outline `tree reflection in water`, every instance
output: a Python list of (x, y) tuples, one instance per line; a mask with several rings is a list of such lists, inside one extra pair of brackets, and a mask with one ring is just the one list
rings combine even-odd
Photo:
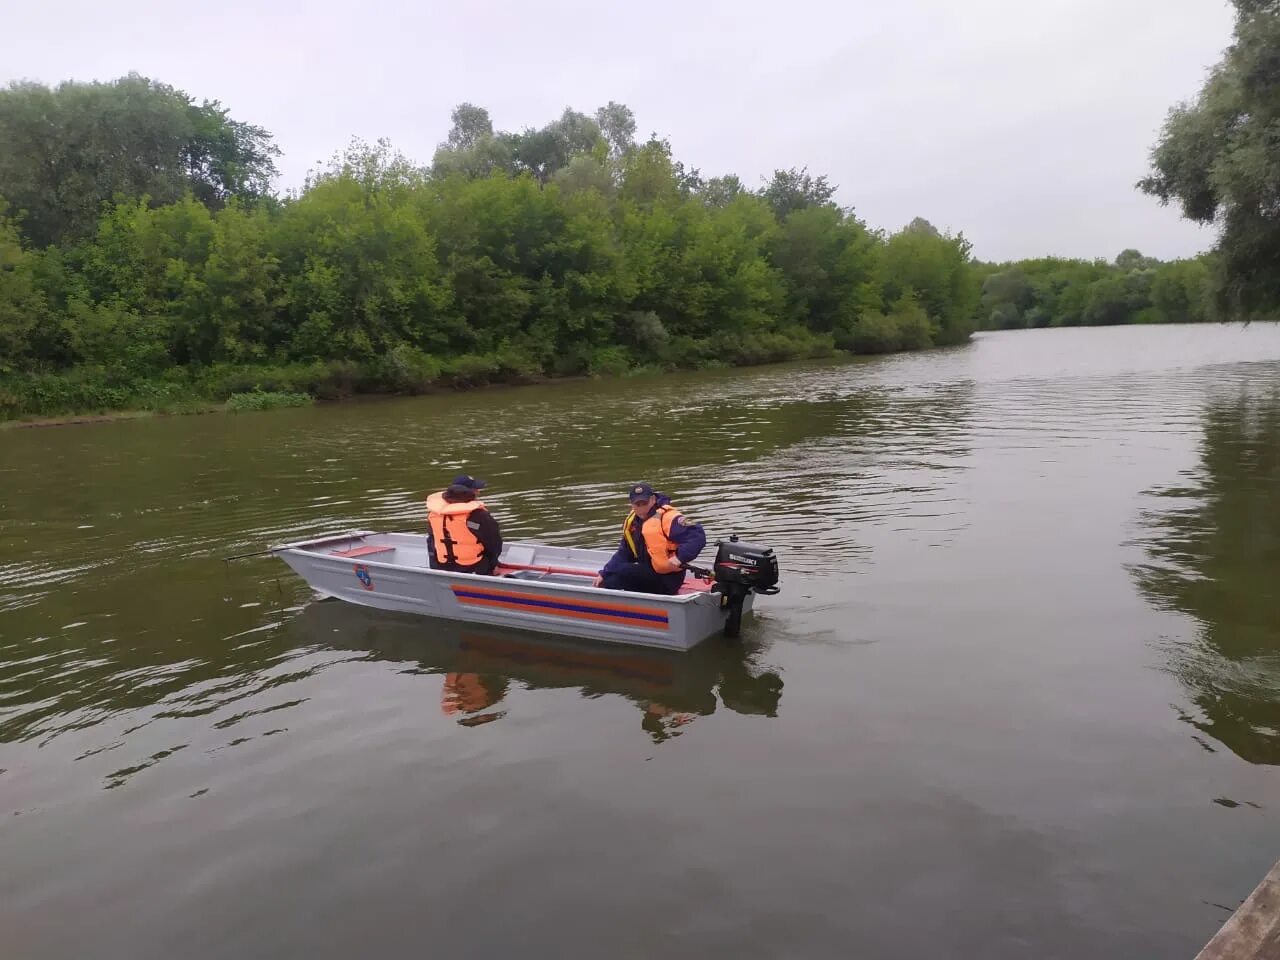
[(1205, 407), (1199, 465), (1189, 474), (1189, 485), (1153, 492), (1167, 502), (1142, 514), (1147, 562), (1133, 568), (1134, 577), (1153, 605), (1193, 616), (1201, 626), (1194, 640), (1169, 645), (1169, 665), (1189, 691), (1197, 711), (1184, 718), (1252, 764), (1280, 764), (1280, 394), (1245, 391), (1233, 398), (1211, 402)]

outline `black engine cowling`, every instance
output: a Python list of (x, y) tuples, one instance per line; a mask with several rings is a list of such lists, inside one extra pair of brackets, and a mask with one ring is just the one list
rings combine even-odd
[(713, 572), (717, 584), (737, 584), (759, 593), (776, 593), (779, 576), (778, 562), (773, 550), (738, 540), (736, 536), (732, 536), (729, 541), (719, 541)]
[(725, 637), (735, 637), (739, 635), (744, 600), (749, 593), (774, 594), (778, 593), (779, 568), (777, 558), (772, 549), (741, 541), (734, 535), (729, 540), (719, 542), (713, 569), (714, 583), (712, 589), (724, 596), (728, 612), (724, 630)]

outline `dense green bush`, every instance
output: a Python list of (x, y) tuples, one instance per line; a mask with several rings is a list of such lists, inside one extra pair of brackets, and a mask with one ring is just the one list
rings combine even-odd
[(1161, 263), (1134, 250), (1124, 250), (1113, 263), (1046, 258), (1001, 265), (978, 264), (973, 268), (982, 278), (977, 326), (984, 329), (1011, 329), (1027, 327), (1201, 322), (1222, 319), (1213, 298), (1214, 264), (1210, 256)]
[(230, 396), (226, 402), (225, 409), (229, 412), (244, 412), (259, 411), (289, 407), (310, 406), (314, 400), (309, 394), (279, 392), (255, 391), (246, 393), (237, 393)]

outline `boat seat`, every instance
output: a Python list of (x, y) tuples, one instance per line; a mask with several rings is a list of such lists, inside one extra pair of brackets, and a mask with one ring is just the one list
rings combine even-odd
[(712, 584), (706, 580), (694, 578), (687, 578), (676, 595), (681, 595), (706, 592), (711, 589)]
[(502, 575), (506, 578), (525, 580), (531, 580), (548, 583), (558, 583), (580, 585), (593, 583), (595, 578), (589, 574), (577, 574), (554, 572), (546, 572), (535, 570), (519, 570)]
[(583, 575), (560, 573), (545, 573), (541, 578), (542, 582), (547, 582), (580, 585), (590, 585), (594, 583), (596, 577), (589, 575)]
[(333, 551), (330, 555), (348, 558), (356, 558), (381, 553), (394, 551), (396, 547), (387, 545), (366, 545), (340, 551)]

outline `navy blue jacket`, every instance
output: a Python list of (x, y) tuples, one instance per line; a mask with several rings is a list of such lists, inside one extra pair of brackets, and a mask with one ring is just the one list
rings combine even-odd
[[(670, 540), (677, 546), (676, 557), (683, 563), (690, 563), (697, 557), (706, 545), (706, 535), (701, 525), (681, 518), (673, 521), (670, 530)], [(637, 517), (633, 517), (631, 523), (632, 536), (640, 553), (639, 557), (633, 554), (625, 536), (621, 537), (618, 549), (600, 572), (603, 577), (628, 565), (639, 562), (647, 566), (651, 566), (642, 531), (644, 521)], [(656, 499), (655, 510), (671, 502), (668, 496), (658, 493)], [(682, 578), (684, 574), (681, 570), (678, 575)], [(663, 576), (673, 576), (677, 574), (667, 574)]]

